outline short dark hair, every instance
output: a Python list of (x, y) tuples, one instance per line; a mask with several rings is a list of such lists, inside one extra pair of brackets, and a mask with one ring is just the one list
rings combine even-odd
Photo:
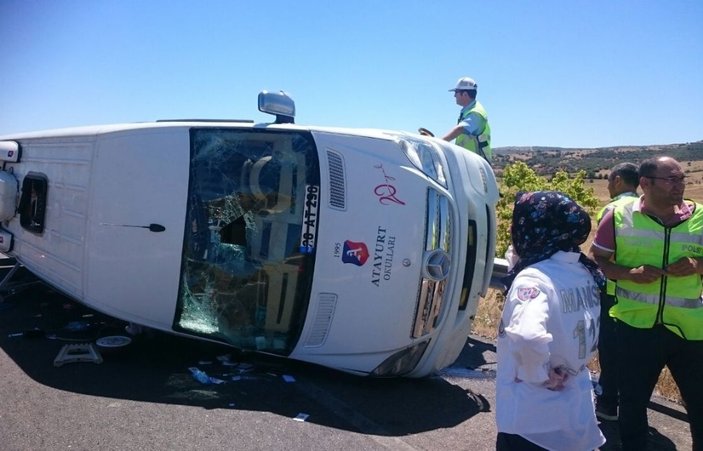
[(473, 89), (475, 90), (456, 90), (459, 92), (468, 94), (471, 98), (475, 99), (477, 95), (477, 90)]
[(612, 168), (609, 176), (609, 180), (611, 180), (615, 177), (618, 176), (622, 179), (624, 183), (635, 188), (637, 188), (639, 184), (639, 171), (637, 166), (632, 163), (626, 162), (618, 164)]
[(639, 173), (640, 177), (651, 177), (655, 176), (659, 166), (658, 160), (662, 157), (654, 157), (645, 160), (640, 164), (639, 169)]

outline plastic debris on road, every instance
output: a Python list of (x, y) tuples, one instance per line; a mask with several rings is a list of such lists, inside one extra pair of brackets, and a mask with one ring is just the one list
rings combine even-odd
[(92, 343), (79, 343), (75, 344), (68, 344), (63, 346), (54, 361), (54, 366), (59, 367), (65, 364), (70, 363), (90, 362), (98, 364), (102, 363), (103, 360), (100, 354)]
[(481, 369), (477, 370), (463, 367), (449, 367), (440, 371), (439, 375), (443, 377), (453, 377), (457, 378), (478, 379), (493, 379), (497, 376), (495, 370), (491, 370), (489, 369), (485, 370)]
[(210, 376), (205, 372), (196, 367), (189, 367), (188, 369), (191, 373), (194, 379), (201, 383), (205, 385), (216, 384), (222, 384), (226, 382), (225, 380), (215, 377)]

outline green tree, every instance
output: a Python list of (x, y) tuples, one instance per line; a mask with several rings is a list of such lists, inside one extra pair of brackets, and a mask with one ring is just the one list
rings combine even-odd
[(501, 197), (497, 205), (497, 239), (496, 248), (497, 256), (503, 256), (511, 240), (510, 235), (510, 228), (513, 206), (517, 192), (552, 190), (563, 192), (584, 208), (589, 214), (593, 215), (599, 203), (594, 193), (594, 189), (585, 187), (586, 171), (580, 170), (574, 174), (570, 174), (562, 170), (557, 171), (550, 180), (537, 174), (523, 162), (518, 162), (507, 165), (504, 169), (500, 187)]

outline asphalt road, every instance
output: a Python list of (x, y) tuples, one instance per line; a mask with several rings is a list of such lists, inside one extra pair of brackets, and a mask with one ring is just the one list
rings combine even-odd
[[(154, 332), (139, 335), (125, 349), (101, 352), (102, 363), (80, 362), (54, 366), (54, 361), (64, 345), (92, 341), (101, 336), (123, 333), (125, 324), (76, 304), (20, 272), (0, 295), (0, 450), (48, 450), (225, 449), (248, 450), (258, 449), (317, 450), (343, 449), (386, 450), (494, 450), (495, 346), (476, 337), (468, 337), (464, 351), (455, 364), (436, 377), (419, 380), (374, 380), (356, 377), (318, 367), (236, 353), (230, 348)], [(654, 398), (650, 415), (652, 450), (691, 450), (690, 434), (681, 407)], [(193, 378), (190, 367), (196, 367), (225, 382), (220, 384), (202, 384)], [(609, 441), (602, 450), (618, 450), (616, 425), (603, 423), (602, 427)]]

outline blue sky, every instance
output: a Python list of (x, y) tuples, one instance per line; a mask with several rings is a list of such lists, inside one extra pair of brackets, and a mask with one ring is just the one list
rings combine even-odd
[(441, 135), (454, 125), (459, 111), (449, 90), (460, 76), (472, 76), (479, 85), (479, 99), (488, 111), (495, 147), (515, 145), (591, 147), (680, 143), (703, 139), (703, 0), (655, 0), (435, 1), (307, 1), (55, 0), (0, 0), (0, 134), (73, 126), (174, 118), (238, 118), (266, 122), (270, 117), (257, 111), (256, 96), (261, 89), (287, 91), (295, 100), (300, 124), (382, 128), (414, 131), (421, 125)]

